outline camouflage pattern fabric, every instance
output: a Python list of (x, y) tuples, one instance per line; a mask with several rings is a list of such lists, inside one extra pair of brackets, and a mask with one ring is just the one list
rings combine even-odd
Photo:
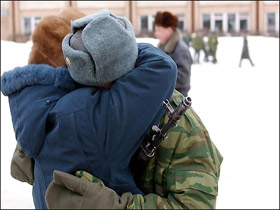
[(82, 179), (82, 180), (86, 180), (94, 183), (99, 183), (103, 186), (105, 186), (103, 182), (101, 182), (103, 181), (93, 176), (89, 173), (85, 171), (78, 171), (75, 173), (75, 177), (76, 176)]
[(211, 34), (210, 36), (209, 34), (208, 44), (210, 48), (210, 50), (214, 53), (216, 53), (217, 49), (218, 42), (217, 35), (215, 34)]
[(198, 52), (198, 51), (203, 50), (205, 46), (202, 36), (195, 34), (194, 34), (192, 38), (192, 46), (194, 50)]
[[(218, 193), (218, 183), (220, 172), (220, 168), (223, 158), (211, 140), (207, 130), (193, 108), (189, 108), (183, 117), (177, 122), (177, 127), (172, 129), (168, 134), (168, 138), (161, 143), (156, 153), (155, 157), (150, 160), (145, 170), (142, 178), (143, 184), (141, 188), (145, 194), (144, 196), (138, 194), (133, 196), (133, 201), (126, 206), (130, 209), (214, 209), (216, 204), (216, 200)], [(171, 103), (173, 107), (177, 106), (182, 100), (184, 96), (175, 90), (172, 97)], [(161, 123), (167, 123), (168, 119), (166, 114), (162, 119)], [(94, 178), (89, 176), (88, 181), (94, 181)]]
[(183, 37), (184, 42), (185, 41), (188, 46), (189, 48), (190, 46), (191, 41), (192, 43), (192, 38), (190, 34), (185, 34)]

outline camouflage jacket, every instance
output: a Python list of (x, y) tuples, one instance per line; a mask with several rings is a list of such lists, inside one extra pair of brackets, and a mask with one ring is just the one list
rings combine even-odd
[(196, 52), (197, 52), (204, 49), (205, 47), (205, 46), (202, 36), (198, 35), (197, 35), (193, 38), (192, 39), (192, 46)]
[[(170, 131), (167, 139), (162, 142), (159, 147), (154, 158), (149, 161), (142, 178), (144, 183), (141, 189), (145, 193), (145, 197), (139, 194), (133, 195), (133, 201), (126, 206), (129, 209), (214, 209), (216, 204), (216, 200), (218, 193), (218, 183), (220, 171), (220, 166), (223, 159), (218, 150), (211, 140), (207, 130), (198, 116), (191, 106), (187, 111), (183, 117), (178, 121), (177, 126)], [(171, 104), (174, 108), (182, 101), (183, 97), (179, 92), (175, 90), (172, 97)], [(161, 123), (167, 123), (168, 119), (166, 114), (162, 119)], [(97, 181), (94, 177), (83, 177), (88, 180)], [(81, 175), (75, 174), (82, 178)]]
[[(177, 126), (168, 133), (168, 138), (161, 143), (154, 158), (150, 161), (143, 176), (144, 185), (142, 189), (147, 196), (135, 195), (132, 203), (127, 208), (142, 209), (183, 209), (187, 208), (204, 209), (211, 209), (215, 208), (218, 191), (218, 182), (220, 171), (220, 166), (223, 158), (211, 140), (207, 130), (193, 108), (189, 108), (183, 117), (178, 121)], [(172, 97), (171, 103), (174, 107), (182, 101), (183, 97), (179, 92), (175, 91)], [(162, 118), (162, 123), (167, 123), (168, 119), (167, 114)]]
[(210, 34), (208, 41), (208, 45), (213, 52), (216, 52), (217, 50), (218, 40), (217, 35), (212, 34), (211, 36)]

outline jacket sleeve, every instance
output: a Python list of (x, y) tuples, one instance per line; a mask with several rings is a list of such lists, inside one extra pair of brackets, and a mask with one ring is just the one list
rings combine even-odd
[[(218, 182), (220, 174), (220, 168), (223, 158), (214, 144), (211, 140), (208, 132), (200, 119), (192, 108), (186, 111), (185, 117), (178, 121), (177, 127), (170, 131), (168, 135), (168, 139), (162, 142), (156, 153), (155, 161), (149, 164), (144, 172), (143, 179), (145, 196), (137, 194), (133, 196), (133, 202), (126, 206), (131, 209), (215, 209), (218, 192)], [(168, 117), (165, 115), (163, 122), (167, 121)], [(179, 98), (174, 98), (173, 102)]]
[(162, 106), (162, 102), (166, 99), (170, 99), (174, 90), (175, 86), (177, 71), (176, 65), (170, 57), (158, 49), (149, 44), (138, 44), (139, 51), (137, 61), (134, 69), (123, 77), (117, 80), (110, 89), (110, 99), (108, 111), (108, 116), (110, 119), (108, 127), (107, 125), (108, 132), (107, 130), (108, 135), (117, 133), (119, 135), (114, 137), (114, 143), (118, 141), (117, 137), (122, 138), (121, 142), (125, 143), (125, 147), (115, 147), (112, 155), (122, 154), (127, 157), (127, 162), (140, 145), (141, 141), (150, 127), (159, 122), (164, 113), (164, 109)]
[(192, 60), (191, 55), (187, 46), (183, 47), (184, 46), (178, 46), (181, 48), (177, 50), (176, 51), (173, 56), (172, 54), (172, 59), (174, 60), (177, 65), (178, 71), (176, 86), (176, 89), (184, 95), (186, 96), (188, 92), (191, 88), (190, 84), (191, 70)]
[(49, 112), (57, 101), (68, 92), (78, 87), (75, 82), (71, 78), (67, 68), (57, 67), (59, 68), (54, 68), (48, 65), (42, 64), (35, 64), (16, 68), (3, 74), (1, 78), (1, 90), (4, 95), (9, 96), (9, 102), (13, 125), (17, 141), (27, 156), (32, 158), (37, 155), (43, 142), (46, 131), (46, 123)]
[[(193, 162), (192, 164), (188, 165), (188, 167), (192, 167), (197, 169), (186, 169), (183, 168), (178, 170), (166, 169), (166, 173), (163, 173), (167, 180), (159, 185), (156, 183), (158, 178), (155, 178), (155, 186), (163, 190), (162, 192), (150, 193), (144, 196), (137, 194), (133, 194), (133, 201), (127, 205), (127, 209), (216, 209), (216, 201), (218, 193), (218, 182), (219, 176), (200, 171), (198, 171), (198, 168), (202, 166)], [(206, 159), (202, 165), (206, 165), (208, 160), (210, 159)], [(220, 162), (216, 162), (219, 169)], [(217, 151), (214, 151), (216, 156), (218, 154)], [(188, 164), (186, 160), (184, 164)]]
[[(218, 177), (212, 174), (191, 169), (192, 170), (173, 170), (167, 169), (164, 175), (167, 180), (163, 183), (157, 187), (163, 190), (164, 193), (159, 192), (155, 193), (150, 193), (144, 196), (137, 194), (133, 194), (133, 201), (127, 205), (128, 209), (216, 209), (216, 201), (218, 193), (217, 191), (218, 185)], [(192, 164), (188, 167), (201, 167), (197, 164)], [(157, 183), (153, 183), (156, 187)]]

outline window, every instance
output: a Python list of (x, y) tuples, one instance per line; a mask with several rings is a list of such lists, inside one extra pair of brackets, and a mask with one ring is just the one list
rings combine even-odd
[(6, 8), (1, 8), (1, 17), (5, 17), (9, 16), (9, 10)]
[(155, 31), (154, 21), (155, 19), (155, 15), (152, 15), (150, 19), (150, 23), (152, 26), (152, 31)]
[(223, 21), (221, 20), (215, 20), (215, 31), (218, 32), (222, 31), (223, 23)]
[(228, 31), (231, 32), (236, 30), (235, 27), (235, 14), (228, 14)]
[(34, 27), (35, 25), (34, 29), (40, 21), (41, 19), (41, 17), (35, 17), (34, 20)]
[(9, 8), (8, 1), (1, 1), (1, 17), (5, 17), (9, 16)]
[(141, 31), (149, 30), (148, 29), (148, 16), (144, 15), (146, 16), (141, 16)]
[(216, 13), (215, 16), (215, 31), (218, 32), (222, 31), (223, 27), (223, 14), (221, 13)]
[(178, 19), (178, 28), (182, 31), (184, 31), (184, 17), (185, 19), (184, 15), (177, 15)]
[(32, 31), (31, 26), (31, 18), (29, 17), (25, 17), (24, 20), (24, 34), (31, 34)]
[(274, 32), (275, 30), (276, 23), (275, 22), (275, 13), (267, 13), (267, 32)]
[(31, 34), (34, 30), (38, 23), (40, 22), (41, 18), (42, 17), (24, 17), (23, 20), (23, 33), (26, 34)]
[(240, 31), (248, 31), (248, 26), (247, 21), (245, 18), (244, 20), (240, 20)]
[(153, 31), (154, 29), (154, 21), (155, 15), (141, 15), (140, 18), (140, 30), (143, 31)]
[(210, 14), (203, 14), (202, 20), (203, 18), (203, 24), (202, 28), (205, 29), (211, 30), (210, 29)]
[(240, 31), (248, 31), (248, 13), (241, 13), (240, 16)]

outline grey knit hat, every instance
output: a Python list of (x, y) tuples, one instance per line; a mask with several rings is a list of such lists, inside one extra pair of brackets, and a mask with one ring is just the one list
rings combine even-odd
[(71, 76), (75, 81), (81, 84), (92, 86), (105, 84), (113, 81), (133, 70), (138, 54), (138, 49), (134, 32), (132, 25), (126, 18), (112, 14), (109, 10), (105, 9), (95, 14), (86, 16), (71, 23), (72, 32), (64, 37), (62, 45), (63, 54)]

